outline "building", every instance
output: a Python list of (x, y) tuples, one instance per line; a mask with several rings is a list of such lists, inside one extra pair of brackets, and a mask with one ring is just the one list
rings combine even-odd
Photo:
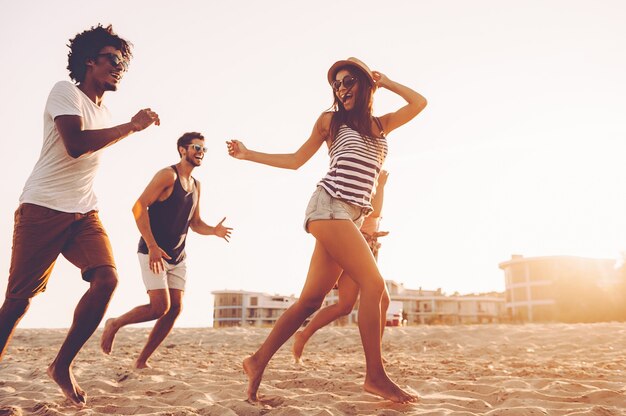
[(624, 320), (626, 316), (626, 288), (623, 268), (617, 267), (615, 259), (596, 259), (570, 256), (524, 257), (520, 255), (513, 255), (511, 259), (499, 264), (505, 275), (506, 311), (511, 320), (519, 322), (593, 322), (615, 320)]
[[(391, 300), (387, 315), (387, 325), (448, 324), (468, 324), (501, 322), (505, 316), (505, 299), (503, 293), (472, 294), (447, 296), (439, 290), (406, 289), (403, 284), (387, 279), (386, 284)], [(281, 314), (298, 299), (292, 296), (272, 295), (258, 292), (236, 291), (213, 291), (214, 301), (213, 327), (240, 326), (272, 326)], [(345, 325), (358, 323), (358, 300), (351, 313), (334, 321), (333, 325)], [(322, 307), (336, 303), (338, 299), (338, 289), (333, 289), (326, 297)]]
[(403, 284), (392, 281), (385, 281), (392, 301), (402, 301), (404, 317), (408, 325), (421, 324), (470, 324), (499, 322), (504, 315), (504, 297), (503, 293), (472, 294), (462, 295), (456, 294), (449, 296), (442, 293), (440, 289), (434, 290), (411, 289), (405, 288)]
[[(484, 294), (454, 295), (450, 296), (446, 295), (439, 289), (435, 290), (409, 289), (405, 288), (403, 284), (390, 280), (385, 281), (389, 293), (391, 302), (387, 318), (388, 324), (393, 325), (394, 315), (399, 309), (404, 324), (412, 325), (423, 324), (467, 324), (500, 322), (506, 317), (505, 310), (505, 301), (504, 294), (495, 292)], [(344, 325), (358, 322), (358, 300), (351, 314), (335, 321), (335, 325)], [(335, 303), (338, 299), (338, 291), (334, 288), (326, 298), (323, 307)]]
[(259, 292), (237, 291), (223, 290), (225, 291), (213, 291), (214, 299), (213, 327), (248, 326), (273, 326), (276, 321), (285, 310), (295, 302), (297, 298), (293, 296), (271, 295)]

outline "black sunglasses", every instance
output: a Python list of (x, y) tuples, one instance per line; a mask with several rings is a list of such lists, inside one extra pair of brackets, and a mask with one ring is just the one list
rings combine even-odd
[(346, 75), (342, 80), (336, 80), (331, 84), (333, 89), (337, 91), (340, 89), (342, 84), (347, 89), (349, 89), (355, 85), (358, 81), (358, 79), (350, 75)]
[(108, 58), (109, 62), (113, 67), (118, 67), (116, 66), (121, 65), (124, 72), (125, 70), (125, 73), (128, 69), (128, 62), (114, 53), (103, 53), (96, 55), (98, 57), (103, 56)]
[(201, 151), (205, 153), (209, 150), (208, 149), (207, 147), (204, 147), (198, 144), (191, 144), (187, 146), (190, 147), (191, 147), (197, 152)]

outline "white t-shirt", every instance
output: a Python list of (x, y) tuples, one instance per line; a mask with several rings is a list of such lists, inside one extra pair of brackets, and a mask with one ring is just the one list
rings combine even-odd
[(69, 213), (85, 213), (97, 208), (97, 199), (93, 191), (93, 185), (100, 158), (100, 151), (85, 154), (76, 159), (69, 156), (54, 121), (57, 116), (66, 115), (74, 115), (82, 117), (84, 131), (107, 128), (110, 124), (110, 113), (104, 105), (98, 106), (92, 101), (73, 83), (66, 81), (60, 81), (52, 88), (47, 101), (44, 114), (44, 138), (40, 157), (25, 185), (19, 203), (30, 203)]

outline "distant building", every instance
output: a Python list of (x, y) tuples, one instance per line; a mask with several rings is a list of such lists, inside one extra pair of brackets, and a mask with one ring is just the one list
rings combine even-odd
[(509, 261), (498, 264), (505, 274), (505, 282), (506, 310), (511, 320), (521, 322), (594, 322), (626, 319), (626, 288), (623, 268), (617, 267), (615, 259), (598, 259), (567, 256), (533, 257), (524, 257), (520, 255), (513, 255)]
[[(388, 325), (394, 325), (394, 321), (399, 320), (407, 325), (428, 324), (464, 324), (501, 322), (505, 315), (505, 301), (504, 294), (495, 292), (484, 294), (457, 295), (449, 296), (442, 293), (440, 289), (435, 290), (409, 289), (405, 288), (403, 284), (390, 280), (385, 281), (390, 296), (391, 302), (387, 315)], [(333, 325), (346, 325), (358, 322), (358, 300), (352, 313), (335, 321)], [(338, 290), (334, 289), (326, 297), (323, 306), (331, 305), (338, 301)], [(400, 312), (400, 319), (396, 315)]]
[[(391, 301), (387, 316), (388, 325), (406, 324), (410, 325), (423, 324), (465, 324), (501, 322), (505, 315), (505, 299), (503, 293), (491, 293), (447, 296), (439, 289), (432, 291), (417, 289), (406, 289), (403, 284), (387, 279), (386, 284), (390, 295)], [(281, 314), (298, 299), (292, 296), (273, 295), (257, 292), (222, 290), (224, 291), (213, 291), (214, 303), (213, 327), (241, 326), (272, 326)], [(358, 323), (358, 300), (352, 313), (335, 321), (332, 325), (343, 325)], [(338, 299), (338, 289), (333, 289), (326, 297), (322, 307), (336, 303)]]
[(386, 281), (391, 300), (403, 301), (403, 310), (408, 324), (464, 324), (493, 323), (500, 322), (505, 315), (505, 303), (504, 294), (495, 292), (463, 295), (455, 294), (449, 296), (442, 293), (440, 288), (436, 290), (406, 289), (403, 284), (392, 281)]
[(248, 326), (273, 326), (275, 322), (285, 310), (295, 302), (297, 298), (292, 296), (272, 295), (258, 292), (238, 291), (233, 291), (225, 290), (223, 291), (213, 291), (214, 301), (213, 327)]

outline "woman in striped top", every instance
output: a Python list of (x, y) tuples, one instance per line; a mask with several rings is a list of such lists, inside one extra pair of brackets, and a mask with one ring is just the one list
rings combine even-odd
[[(287, 169), (298, 169), (312, 157), (324, 142), (329, 146), (330, 169), (313, 194), (306, 212), (305, 229), (315, 237), (316, 242), (305, 284), (298, 300), (283, 313), (260, 348), (243, 362), (243, 368), (248, 377), (248, 400), (258, 401), (257, 394), (264, 370), (275, 352), (299, 329), (303, 322), (321, 306), (326, 295), (333, 287), (343, 272), (360, 286), (359, 328), (366, 359), (366, 372), (364, 390), (393, 401), (403, 403), (416, 401), (417, 397), (396, 385), (386, 374), (381, 357), (381, 311), (380, 304), (385, 285), (369, 247), (359, 229), (364, 217), (372, 211), (371, 198), (373, 188), (387, 153), (386, 134), (414, 118), (426, 105), (426, 100), (420, 94), (405, 86), (391, 80), (380, 72), (372, 71), (362, 62), (354, 57), (332, 64), (328, 72), (328, 80), (333, 89), (333, 111), (324, 112), (317, 120), (310, 136), (296, 152), (287, 154), (270, 154), (249, 150), (238, 140), (227, 141), (228, 153), (235, 158)], [(373, 95), (377, 88), (384, 88), (402, 97), (408, 103), (396, 111), (377, 118), (372, 115)]]

